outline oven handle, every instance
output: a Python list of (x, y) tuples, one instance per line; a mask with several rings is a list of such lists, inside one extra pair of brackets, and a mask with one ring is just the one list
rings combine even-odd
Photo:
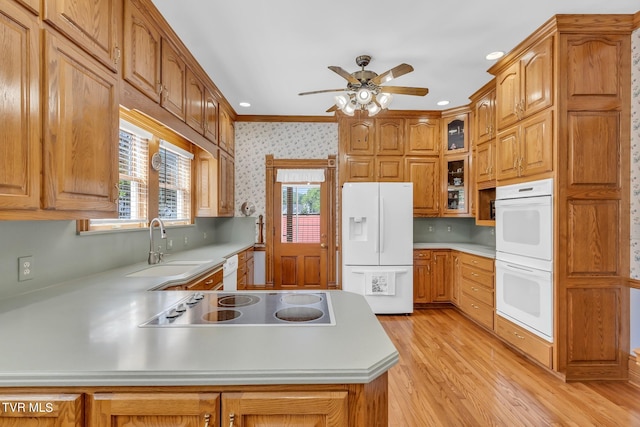
[(505, 261), (496, 260), (496, 268), (499, 269), (509, 270), (517, 272), (519, 271), (524, 272), (536, 277), (543, 278), (551, 277), (553, 272), (549, 271), (543, 270), (533, 267), (529, 267)]
[(538, 196), (536, 197), (527, 198), (525, 197), (521, 198), (509, 199), (496, 199), (495, 204), (496, 208), (500, 207), (521, 206), (551, 206), (551, 196)]

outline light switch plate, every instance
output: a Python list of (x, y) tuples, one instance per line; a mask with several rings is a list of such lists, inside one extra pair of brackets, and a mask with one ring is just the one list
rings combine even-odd
[(18, 257), (18, 281), (23, 281), (30, 280), (34, 278), (34, 263), (33, 256), (27, 256), (23, 257)]

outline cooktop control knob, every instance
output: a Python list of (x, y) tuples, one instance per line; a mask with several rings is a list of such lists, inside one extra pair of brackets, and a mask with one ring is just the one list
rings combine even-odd
[(186, 305), (184, 303), (180, 303), (174, 310), (180, 313), (184, 313), (187, 309)]
[(170, 319), (174, 319), (180, 316), (184, 313), (184, 311), (180, 312), (175, 309), (171, 309), (166, 315), (166, 318)]

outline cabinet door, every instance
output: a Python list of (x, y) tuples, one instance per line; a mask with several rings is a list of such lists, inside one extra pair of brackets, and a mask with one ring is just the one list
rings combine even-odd
[(119, 118), (116, 76), (91, 58), (65, 38), (59, 37), (45, 31), (45, 72), (44, 87), (48, 101), (44, 103), (44, 145), (43, 178), (44, 182), (43, 209), (99, 211), (99, 213), (87, 213), (87, 217), (115, 216), (117, 212), (118, 182), (118, 122)]
[(450, 153), (467, 152), (469, 148), (468, 130), (468, 114), (461, 114), (451, 117), (443, 117), (444, 149), (445, 154)]
[(414, 253), (414, 263), (413, 272), (414, 276), (413, 291), (414, 303), (427, 303), (431, 302), (431, 251), (427, 250), (416, 250)]
[(226, 151), (227, 153), (232, 154), (234, 149), (233, 144), (233, 133), (232, 122), (231, 118), (229, 114), (224, 108), (219, 108), (219, 119), (220, 137), (219, 144), (220, 148)]
[(186, 123), (192, 128), (204, 136), (204, 112), (205, 86), (187, 66), (186, 73), (186, 100), (185, 109)]
[(520, 172), (521, 176), (531, 176), (552, 171), (553, 167), (553, 111), (549, 110), (544, 112), (523, 121), (521, 127), (519, 138), (520, 140), (519, 153), (520, 157), (519, 162)]
[(460, 257), (458, 252), (453, 252), (451, 257), (452, 259), (452, 266), (451, 289), (451, 300), (454, 304), (458, 305), (459, 301), (459, 297), (461, 280), (461, 268)]
[(517, 61), (496, 76), (496, 120), (498, 129), (503, 129), (519, 120), (519, 108), (521, 96), (520, 91), (520, 65)]
[(553, 69), (553, 38), (549, 37), (531, 48), (520, 60), (521, 66), (521, 75), (520, 79), (521, 89), (521, 118), (527, 117), (552, 105)]
[(409, 155), (438, 156), (440, 150), (440, 120), (436, 119), (428, 119), (416, 118), (406, 120), (406, 129), (405, 133), (406, 137), (405, 152)]
[(69, 0), (44, 0), (44, 19), (63, 33), (70, 37), (75, 43), (83, 48), (112, 70), (116, 72), (116, 65), (120, 55), (120, 50), (118, 46), (118, 0), (95, 0), (91, 1)]
[(397, 155), (402, 156), (404, 153), (404, 119), (376, 119), (375, 123), (376, 149), (376, 154), (381, 155)]
[(111, 427), (116, 426), (139, 427), (170, 427), (174, 426), (189, 427), (218, 427), (218, 416), (220, 409), (220, 398), (218, 393), (96, 393), (88, 396), (87, 401), (88, 406), (87, 411), (88, 425), (92, 427)]
[(476, 156), (474, 165), (474, 169), (476, 170), (476, 184), (482, 184), (494, 181), (494, 164), (495, 142), (491, 141), (480, 144), (476, 147)]
[(449, 302), (451, 299), (451, 292), (450, 277), (451, 273), (450, 255), (449, 251), (432, 251), (432, 258), (431, 262), (432, 268), (431, 293), (431, 298), (433, 302)]
[(79, 394), (0, 394), (0, 425), (7, 427), (35, 426), (42, 427), (79, 427), (84, 426), (83, 411), (83, 396)]
[(205, 102), (204, 125), (204, 136), (210, 141), (218, 145), (218, 111), (219, 105), (218, 101), (209, 89), (207, 88), (205, 92)]
[(153, 22), (147, 17), (147, 13), (138, 0), (125, 0), (124, 5), (124, 31), (123, 76), (126, 80), (156, 103), (160, 103), (161, 89), (161, 37), (159, 31)]
[(351, 156), (357, 156), (374, 155), (375, 151), (374, 142), (375, 133), (374, 122), (373, 120), (356, 120), (350, 119), (341, 124), (340, 128), (341, 132), (340, 138), (344, 154)]
[(218, 205), (218, 188), (217, 186), (218, 176), (217, 172), (218, 168), (218, 162), (211, 153), (198, 148), (194, 158), (194, 163), (196, 175), (196, 216), (201, 217), (213, 217), (217, 215)]
[(375, 160), (376, 166), (376, 176), (378, 182), (404, 182), (404, 173), (403, 158), (398, 156), (376, 156)]
[(375, 181), (375, 156), (347, 156), (344, 161), (345, 177), (345, 182), (368, 182)]
[(233, 216), (234, 212), (234, 160), (230, 155), (221, 150), (219, 153), (218, 165), (219, 163), (218, 180), (218, 216)]
[(495, 90), (492, 90), (478, 101), (476, 104), (475, 113), (476, 144), (480, 144), (488, 141), (494, 138), (495, 134), (494, 115), (495, 117)]
[(186, 114), (186, 99), (185, 95), (186, 69), (186, 65), (183, 59), (179, 55), (176, 50), (166, 39), (162, 39), (161, 45), (162, 50), (161, 61), (162, 94), (161, 103), (162, 107), (174, 114), (175, 116), (184, 121)]
[(40, 172), (41, 156), (40, 137), (41, 133), (39, 96), (40, 58), (39, 30), (36, 18), (13, 3), (7, 1), (0, 3), (0, 54), (3, 58), (2, 73), (0, 80), (0, 91), (2, 98), (0, 105), (0, 115), (3, 119), (0, 162), (0, 209), (37, 209), (40, 204)]
[(321, 426), (334, 427), (348, 427), (348, 393), (345, 391), (321, 392), (271, 392), (223, 393), (222, 398), (221, 424), (225, 426), (260, 427), (280, 427), (284, 426), (311, 427)]
[(453, 156), (446, 156), (444, 159), (444, 193), (446, 204), (443, 204), (443, 215), (452, 214), (457, 215), (469, 213), (469, 208), (470, 194), (469, 187), (468, 154)]
[(519, 127), (515, 125), (499, 133), (496, 142), (496, 180), (503, 180), (517, 177), (519, 174), (518, 162), (519, 158), (519, 144), (518, 139)]
[(414, 216), (434, 216), (439, 213), (440, 187), (439, 169), (440, 169), (438, 157), (407, 157), (405, 160), (405, 174), (406, 180), (413, 183), (413, 206)]

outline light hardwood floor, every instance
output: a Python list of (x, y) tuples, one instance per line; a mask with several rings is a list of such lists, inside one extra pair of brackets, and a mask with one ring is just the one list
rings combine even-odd
[(640, 389), (627, 383), (609, 382), (566, 383), (520, 356), (490, 334), (467, 319), (453, 308), (416, 310), (412, 316), (377, 316), (400, 353), (400, 362), (389, 371), (389, 427), (454, 426), (591, 426), (605, 427), (640, 426)]

